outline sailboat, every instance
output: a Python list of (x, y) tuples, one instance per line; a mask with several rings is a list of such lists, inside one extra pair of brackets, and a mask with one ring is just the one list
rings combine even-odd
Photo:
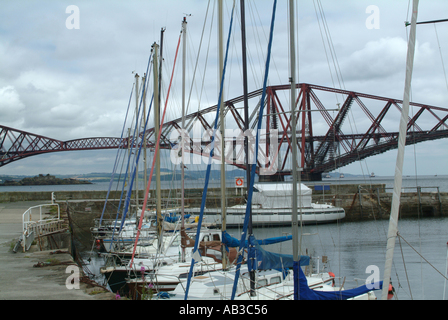
[[(186, 248), (192, 247), (192, 241), (185, 231), (187, 224), (184, 209), (184, 182), (183, 161), (182, 163), (182, 197), (180, 234), (175, 235), (180, 242), (178, 246), (178, 260), (174, 261), (166, 252), (158, 251), (158, 253), (163, 259), (163, 263), (154, 264), (150, 259), (144, 259), (134, 258), (137, 242), (141, 227), (143, 215), (143, 210), (131, 260), (126, 267), (135, 272), (140, 267), (140, 272), (138, 276), (128, 280), (126, 282), (133, 296), (141, 298), (148, 285), (151, 285), (157, 292), (173, 290), (190, 271), (190, 261), (193, 261), (195, 255), (194, 250), (187, 252)], [(216, 255), (220, 256), (221, 233), (216, 230), (210, 230), (206, 228), (196, 232), (197, 238), (198, 246), (203, 247), (202, 252), (204, 259), (195, 264), (193, 272), (196, 275), (201, 275), (207, 272), (219, 270), (222, 268), (221, 262), (217, 262)], [(183, 119), (185, 118), (185, 72), (186, 50), (187, 22), (185, 17), (182, 23), (182, 33), (179, 39), (178, 48), (182, 37), (184, 39), (183, 44), (183, 100)], [(146, 206), (150, 182), (149, 182), (143, 208)], [(212, 243), (219, 244), (217, 250), (210, 244), (210, 239)], [(157, 142), (156, 153), (157, 156), (159, 144)], [(214, 257), (204, 257), (211, 254)], [(183, 126), (185, 126), (185, 121), (183, 120)], [(174, 68), (173, 70), (172, 77), (174, 76)], [(156, 124), (160, 123), (156, 119)], [(154, 79), (158, 78), (155, 74)], [(153, 63), (156, 64), (156, 58)], [(160, 133), (157, 138), (160, 139)], [(157, 84), (153, 87), (157, 88)], [(204, 227), (208, 226), (204, 223)], [(160, 167), (156, 165), (157, 169)]]
[[(298, 256), (298, 247), (297, 190), (301, 185), (296, 183), (297, 172), (295, 167), (294, 172), (292, 201), (293, 205), (293, 255), (276, 254), (268, 252), (261, 248), (261, 245), (291, 239), (282, 239), (256, 240), (250, 228), (248, 239), (246, 240), (248, 224), (250, 227), (251, 209), (254, 186), (254, 180), (250, 182), (247, 206), (242, 236), (240, 241), (223, 232), (223, 243), (229, 247), (238, 247), (238, 259), (235, 266), (228, 270), (210, 272), (200, 276), (194, 276), (190, 273), (186, 284), (182, 283), (173, 291), (174, 298), (181, 298), (184, 294), (184, 299), (262, 299), (266, 298), (279, 299), (292, 299), (290, 297), (306, 299), (371, 299), (375, 297), (370, 286), (365, 286), (351, 290), (345, 290), (333, 287), (334, 275), (328, 273), (311, 275), (307, 278), (300, 267), (309, 264), (310, 257), (304, 256)], [(263, 117), (263, 109), (269, 66), (269, 53), (266, 65), (264, 86), (259, 117)], [(274, 3), (268, 52), (271, 50), (277, 0)], [(294, 24), (294, 13), (293, 0), (290, 4), (291, 20)], [(202, 260), (199, 255), (192, 262), (192, 270), (195, 262)], [(292, 97), (295, 89), (294, 77), (292, 77)], [(291, 98), (293, 115), (295, 113), (294, 108), (295, 99)], [(200, 220), (203, 216), (204, 208), (201, 208)], [(298, 163), (296, 154), (292, 163)], [(252, 165), (252, 173), (255, 173), (255, 165)], [(243, 265), (247, 272), (241, 272)], [(294, 274), (290, 274), (290, 269), (294, 269)], [(259, 136), (257, 135), (257, 149)], [(294, 143), (294, 130), (292, 130)], [(241, 1), (242, 7), (245, 1)], [(294, 63), (291, 64), (294, 71)], [(294, 48), (294, 44), (289, 47)], [(379, 289), (382, 284), (378, 284)]]
[[(292, 221), (292, 203), (293, 189), (291, 183), (278, 183), (274, 184), (268, 183), (260, 183), (254, 185), (254, 193), (252, 202), (253, 222), (253, 227), (267, 227), (290, 226)], [(331, 204), (325, 203), (312, 203), (312, 189), (301, 183), (301, 193), (296, 197), (304, 200), (301, 202), (303, 217), (303, 224), (321, 224), (334, 223), (344, 219), (346, 215), (344, 209), (340, 207), (336, 207)], [(246, 209), (246, 205), (236, 205), (226, 209), (226, 226), (230, 228), (237, 228), (242, 226)], [(205, 218), (208, 223), (212, 223), (218, 225), (222, 225), (222, 218), (219, 209), (204, 209)], [(190, 214), (197, 215), (201, 212), (199, 208), (191, 208), (185, 211)]]

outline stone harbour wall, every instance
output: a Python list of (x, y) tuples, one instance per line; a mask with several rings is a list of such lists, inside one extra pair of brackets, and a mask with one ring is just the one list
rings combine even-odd
[[(350, 221), (389, 218), (392, 198), (392, 192), (386, 192), (385, 185), (379, 184), (377, 185), (331, 185), (326, 188), (310, 186), (313, 191), (313, 202), (322, 203), (330, 203), (344, 208), (346, 212), (346, 220)], [(442, 192), (422, 192), (420, 188), (417, 192), (408, 192), (402, 193), (400, 215), (403, 218), (448, 216), (448, 193)], [(64, 192), (54, 192), (55, 199), (59, 203), (69, 202), (76, 207), (78, 212), (85, 212), (89, 217), (102, 212), (107, 191), (66, 191)], [(0, 202), (38, 201), (49, 202), (52, 196), (52, 192), (0, 192)], [(179, 190), (162, 190), (162, 203), (164, 207), (177, 208), (181, 207), (181, 196)], [(246, 189), (227, 188), (227, 207), (245, 203)], [(185, 206), (190, 207), (200, 207), (203, 189), (187, 189), (185, 193)], [(206, 208), (221, 207), (221, 200), (220, 189), (208, 189)], [(118, 207), (118, 202), (121, 192), (112, 191), (109, 196), (109, 205)], [(154, 192), (152, 190), (147, 206), (155, 208)], [(143, 200), (144, 192), (140, 190), (139, 197), (141, 203)], [(110, 208), (109, 212), (116, 213), (116, 209)], [(136, 194), (132, 194), (133, 200)]]

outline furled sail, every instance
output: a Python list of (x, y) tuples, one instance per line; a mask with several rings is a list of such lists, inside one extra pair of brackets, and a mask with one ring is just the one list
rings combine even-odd
[[(276, 253), (270, 252), (263, 249), (255, 238), (251, 236), (249, 239), (250, 246), (249, 247), (249, 253), (252, 249), (253, 255), (249, 254), (249, 257), (253, 256), (253, 263), (249, 258), (248, 263), (248, 270), (268, 270), (273, 269), (285, 272), (287, 269), (292, 269), (293, 265), (293, 255)], [(301, 256), (300, 261), (301, 265), (305, 266), (309, 265), (310, 260), (310, 256)]]
[[(270, 238), (262, 240), (256, 240), (259, 245), (268, 245), (289, 241), (292, 239), (292, 235), (288, 236)], [(231, 236), (225, 231), (222, 234), (222, 242), (228, 247), (239, 247), (241, 241)], [(246, 249), (247, 247), (248, 241), (246, 239), (245, 244)]]
[(316, 291), (309, 288), (307, 280), (302, 270), (299, 265), (298, 270), (298, 279), (299, 285), (298, 300), (346, 300), (369, 292), (373, 290), (381, 290), (383, 286), (383, 281), (368, 285), (364, 285), (354, 289), (326, 292), (328, 291)]

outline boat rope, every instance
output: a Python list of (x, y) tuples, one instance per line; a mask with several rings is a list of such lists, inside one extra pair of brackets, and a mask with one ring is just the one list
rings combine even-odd
[[(138, 149), (138, 152), (136, 152), (132, 161), (132, 170), (131, 168), (132, 175), (130, 176), (131, 180), (128, 188), (123, 209), (124, 210), (120, 227), (120, 233), (124, 225), (126, 217), (130, 207), (130, 202), (135, 178), (138, 173), (137, 165), (141, 154), (141, 150), (143, 146), (144, 137), (143, 135), (140, 146)], [(140, 117), (140, 113), (142, 105), (144, 94), (142, 94), (139, 108), (136, 117), (136, 123), (135, 127), (131, 147), (132, 149), (134, 144), (138, 146), (138, 142), (139, 136), (138, 132), (139, 128), (138, 124), (138, 120)], [(152, 100), (151, 102), (146, 121), (144, 132), (146, 132), (146, 125), (148, 121), (152, 105)], [(146, 81), (143, 88), (143, 92), (146, 88)], [(149, 70), (149, 63), (148, 65), (147, 73)], [(129, 160), (131, 157), (131, 152), (130, 154)], [(130, 161), (128, 167), (129, 170)]]
[[(207, 8), (205, 18), (201, 35), (200, 42), (197, 55), (194, 69), (192, 79), (192, 83), (189, 94), (188, 101), (186, 109), (186, 114), (189, 114), (189, 110), (191, 99), (192, 94), (194, 86), (196, 75), (197, 70), (199, 62), (200, 55), (202, 47), (205, 29), (206, 29), (206, 25), (208, 17), (209, 10), (210, 4), (210, 0), (209, 0), (207, 6)], [(205, 77), (203, 77), (203, 84), (204, 86), (204, 81)], [(207, 53), (207, 57), (208, 59), (208, 55)]]
[[(335, 67), (335, 63), (332, 49), (331, 48), (331, 39), (328, 34), (327, 31), (326, 21), (324, 20), (323, 11), (322, 13), (323, 10), (319, 1), (318, 0), (317, 4), (319, 8), (319, 12), (318, 14), (318, 9), (316, 6), (316, 1), (313, 1), (315, 11), (321, 37), (328, 66), (332, 83), (333, 83), (333, 87), (336, 87), (333, 75), (331, 68), (329, 57), (327, 50), (327, 48), (324, 37), (319, 17), (319, 13), (320, 13), (324, 30), (326, 34), (327, 40), (329, 46), (329, 50)], [(340, 86), (341, 86), (339, 76), (336, 69), (336, 76)], [(339, 104), (338, 98), (336, 93), (336, 99)]]
[(446, 280), (448, 280), (448, 277), (446, 276), (441, 272), (432, 264), (420, 253), (402, 236), (399, 232), (397, 232), (397, 236), (402, 239), (403, 239), (404, 242), (409, 245), (409, 247), (415, 251), (423, 260), (427, 263), (437, 272)]
[[(126, 181), (128, 177), (128, 175), (130, 164), (133, 145), (136, 138), (136, 136), (138, 140), (137, 129), (138, 131), (138, 124), (134, 129), (134, 135), (131, 144), (131, 149), (129, 153), (128, 160), (126, 168), (126, 176), (124, 180), (120, 197), (119, 205), (118, 207), (111, 240), (110, 249), (113, 246), (115, 233), (117, 226), (118, 219), (123, 199), (124, 191), (126, 185)], [(128, 201), (128, 197), (130, 198), (132, 192), (133, 182), (136, 174), (134, 169), (134, 171), (131, 182), (127, 193), (126, 204), (124, 208), (121, 222), (119, 232), (119, 234), (122, 230), (126, 217), (130, 199)], [(140, 106), (138, 110), (138, 114), (136, 115), (136, 119), (138, 119), (142, 105), (144, 97), (146, 97), (146, 94), (142, 94), (140, 100)], [(151, 63), (152, 57), (152, 51), (149, 57), (146, 74), (150, 71), (152, 67)], [(143, 86), (143, 92), (146, 91), (148, 79), (147, 78)], [(140, 155), (142, 146), (139, 147), (138, 158)], [(149, 107), (148, 118), (151, 110), (151, 106)], [(137, 96), (139, 88), (136, 87)], [(146, 124), (148, 121), (147, 117)], [(142, 141), (144, 140), (142, 137)], [(145, 129), (146, 132), (146, 126)]]
[[(254, 150), (255, 156), (254, 154), (255, 160), (251, 168), (251, 176), (255, 177), (257, 163), (258, 157), (258, 151), (260, 135), (260, 131), (262, 123), (263, 113), (266, 98), (267, 84), (269, 72), (271, 53), (273, 38), (273, 34), (276, 14), (277, 0), (274, 0), (269, 39), (265, 71), (263, 89), (261, 100), (259, 113), (258, 128), (256, 138), (256, 142)], [(251, 211), (253, 192), (255, 179), (251, 179), (250, 184), (247, 201), (245, 218), (244, 223), (242, 235), (241, 237), (239, 251), (243, 248), (246, 240), (249, 218)], [(241, 267), (242, 255), (238, 256), (237, 266), (231, 298), (231, 300), (234, 300), (236, 292), (240, 271)], [(248, 264), (251, 258), (249, 255), (248, 260)]]
[[(138, 242), (142, 226), (145, 211), (147, 204), (153, 175), (156, 162), (157, 155), (159, 151), (160, 147), (160, 142), (161, 138), (162, 130), (159, 130), (158, 136), (156, 142), (155, 152), (154, 154), (152, 166), (145, 193), (145, 196), (141, 213), (135, 241), (132, 256), (130, 263), (130, 268), (132, 268), (133, 263)], [(175, 56), (173, 68), (171, 77), (164, 108), (163, 113), (161, 120), (160, 128), (162, 128), (164, 123), (168, 102), (175, 70), (179, 49), (181, 41), (181, 34), (179, 38)], [(158, 90), (155, 87), (154, 90)]]
[(447, 76), (444, 62), (442, 52), (441, 47), (437, 30), (436, 25), (434, 22), (434, 27), (437, 40), (439, 49), (440, 57), (441, 57), (442, 67), (444, 75), (446, 86), (448, 92), (448, 80)]
[(443, 300), (445, 300), (446, 295), (446, 291), (448, 276), (448, 241), (447, 243), (447, 252), (446, 263), (446, 267), (445, 271), (446, 273), (446, 277), (444, 283)]
[[(122, 147), (123, 145), (121, 144), (117, 152), (117, 153), (112, 174), (110, 181), (105, 203), (103, 209), (99, 223), (99, 227), (101, 227), (108, 200), (113, 183), (117, 169), (118, 164), (119, 162), (120, 154), (123, 148)], [(126, 124), (127, 120), (133, 95), (134, 89), (135, 84), (133, 84), (130, 96), (127, 110), (124, 123), (123, 124), (122, 132), (121, 134), (120, 141), (123, 141), (123, 138)]]
[(398, 237), (399, 241), (400, 248), (403, 262), (404, 268), (405, 273), (407, 282), (408, 283), (409, 291), (411, 298), (412, 301), (413, 299), (412, 292), (408, 275), (406, 265), (403, 251), (401, 241), (401, 237)]
[[(209, 61), (210, 45), (213, 35), (212, 37), (212, 32), (210, 32), (208, 41), (208, 45), (205, 59), (204, 60), (205, 63), (202, 78), (202, 83), (200, 88), (200, 92), (198, 95), (197, 110), (199, 113), (203, 95), (205, 84), (206, 74), (208, 62)], [(190, 103), (190, 98), (189, 96), (189, 101), (187, 105), (187, 114), (189, 109)], [(211, 24), (212, 26), (214, 22), (214, 15), (212, 15)], [(215, 2), (212, 10), (213, 12), (215, 9)], [(193, 85), (192, 84), (191, 90), (193, 89)]]
[[(216, 136), (217, 128), (219, 120), (223, 91), (225, 77), (226, 73), (226, 69), (232, 31), (235, 6), (235, 1), (233, 1), (233, 6), (232, 10), (228, 36), (224, 64), (220, 86), (220, 91), (219, 95), (214, 127), (211, 145), (206, 174), (204, 190), (202, 197), (201, 206), (194, 249), (193, 248), (193, 253), (197, 253), (198, 249), (199, 240), (205, 206), (209, 181), (210, 180), (211, 168), (212, 160), (214, 152)], [(195, 262), (194, 255), (193, 256), (189, 272), (185, 294), (185, 300), (187, 300), (193, 271)]]

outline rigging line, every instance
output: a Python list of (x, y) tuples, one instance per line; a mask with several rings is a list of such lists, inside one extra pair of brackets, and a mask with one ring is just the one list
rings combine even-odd
[[(123, 199), (124, 191), (127, 178), (128, 179), (130, 172), (129, 167), (130, 169), (130, 165), (132, 152), (131, 150), (134, 148), (130, 147), (129, 150), (128, 161), (127, 161), (125, 177), (123, 183), (119, 204), (117, 211), (116, 217), (113, 230), (111, 242), (111, 249), (113, 243), (115, 232), (117, 225), (119, 214), (121, 210), (121, 207)], [(124, 212), (122, 219), (119, 232), (121, 232), (124, 222), (125, 217), (125, 213)], [(133, 137), (132, 142), (129, 142), (130, 139), (128, 137), (128, 143), (132, 146), (134, 145), (134, 139)], [(123, 163), (123, 165), (126, 158), (124, 156)]]
[(191, 97), (195, 81), (194, 82), (195, 79), (199, 61), (199, 59), (202, 47), (205, 30), (208, 17), (209, 10), (210, 4), (210, 0), (209, 0), (207, 6), (206, 14), (202, 31), (200, 41), (200, 43), (197, 55), (195, 66), (193, 73), (192, 83), (191, 86), (187, 104), (186, 111), (187, 115), (189, 109)]
[[(161, 135), (163, 130), (159, 130), (159, 131), (156, 143), (155, 154), (154, 154), (152, 166), (148, 183), (145, 193), (145, 199), (143, 205), (137, 232), (131, 260), (130, 265), (131, 269), (133, 264), (136, 249), (142, 226), (145, 210), (147, 203), (150, 189), (156, 161), (156, 156), (159, 151), (160, 147), (160, 143)], [(179, 49), (181, 42), (181, 34), (179, 38), (174, 61), (173, 69), (166, 99), (160, 126), (162, 128), (165, 119), (166, 111), (170, 93), (171, 87), (176, 65)], [(154, 90), (158, 90), (155, 87)]]
[[(416, 23), (417, 25), (422, 24), (441, 23), (439, 22), (448, 22), (448, 19), (443, 19), (439, 20), (435, 20), (419, 22)], [(410, 26), (410, 25), (409, 21), (406, 21), (405, 24), (406, 27)]]
[(440, 43), (436, 26), (435, 22), (434, 24), (434, 27), (437, 40), (439, 48), (439, 51), (441, 59), (443, 71), (445, 79), (446, 86), (448, 92), (448, 80), (446, 71), (445, 66), (441, 49), (441, 47)]
[[(445, 279), (444, 283), (443, 300), (445, 300), (446, 295), (447, 279)], [(446, 266), (446, 275), (448, 278), (448, 241), (447, 243), (447, 249)]]
[[(336, 87), (331, 68), (327, 50), (323, 34), (317, 9), (315, 1), (313, 1), (314, 6), (317, 20), (321, 36), (322, 42), (324, 47), (324, 51), (326, 56), (328, 66), (333, 87)], [(339, 104), (339, 102), (338, 95), (335, 93), (337, 104)]]
[[(139, 142), (139, 124), (140, 112), (142, 111), (143, 101), (145, 97), (145, 94), (143, 94), (147, 87), (148, 79), (145, 79), (144, 83), (142, 82), (142, 94), (140, 97), (138, 96), (139, 88), (137, 88), (137, 96), (140, 100), (138, 109), (135, 115), (136, 125), (134, 128), (134, 133), (132, 139), (128, 162), (127, 170), (130, 175), (132, 170), (131, 181), (128, 190), (126, 194), (125, 206), (123, 208), (123, 215), (119, 231), (120, 233), (124, 225), (127, 214), (129, 210), (133, 186), (136, 175), (138, 175), (138, 162), (143, 144), (144, 136), (142, 138), (142, 144), (138, 148)], [(151, 52), (146, 71), (146, 75), (152, 68), (151, 64), (152, 52)], [(135, 152), (134, 157), (132, 161), (132, 168), (130, 168), (132, 151), (134, 148), (135, 143), (135, 149), (138, 149), (138, 152)], [(148, 123), (151, 106), (150, 106), (146, 121), (146, 125)], [(146, 126), (144, 131), (146, 133)], [(138, 209), (138, 202), (137, 207)], [(116, 226), (116, 220), (115, 225)], [(115, 227), (114, 230), (115, 233)]]
[[(260, 1), (253, 0), (248, 2), (249, 6), (249, 11), (252, 13), (252, 21), (255, 26), (259, 26), (255, 28), (257, 35), (258, 40), (257, 45), (258, 45), (256, 49), (258, 61), (266, 61), (266, 56), (265, 51), (262, 44), (260, 33), (264, 36), (265, 43), (268, 42), (269, 38), (264, 27), (263, 26), (263, 22), (259, 13), (256, 3), (262, 2)], [(276, 72), (279, 82), (282, 83), (282, 78), (283, 78), (280, 74), (275, 58), (272, 58), (271, 64), (273, 65), (273, 68)], [(262, 66), (261, 69), (261, 76), (255, 78), (254, 82), (259, 80), (263, 81), (263, 73), (264, 71)], [(288, 96), (286, 92), (283, 89), (282, 92), (286, 99)], [(255, 12), (258, 18), (258, 24), (256, 23)], [(255, 86), (258, 88), (263, 85), (262, 84)], [(248, 59), (251, 59), (250, 54)], [(254, 10), (250, 10), (250, 9), (254, 8)], [(260, 58), (260, 54), (263, 56)], [(253, 4), (253, 6), (250, 5)], [(250, 52), (250, 47), (249, 50)], [(252, 69), (252, 64), (251, 67)]]
[(324, 28), (326, 34), (327, 40), (329, 47), (335, 70), (339, 84), (340, 88), (344, 89), (345, 91), (345, 86), (343, 80), (341, 71), (339, 65), (335, 49), (333, 43), (331, 35), (326, 18), (324, 10), (322, 4), (320, 0), (317, 0), (320, 10)]
[(448, 277), (443, 274), (433, 265), (422, 255), (402, 236), (399, 232), (397, 232), (397, 236), (403, 239), (406, 244), (408, 244), (411, 249), (412, 249), (426, 262), (437, 272), (446, 280), (448, 280)]
[[(203, 94), (205, 85), (206, 73), (210, 50), (210, 45), (212, 37), (212, 33), (214, 21), (214, 14), (212, 14), (211, 24), (209, 37), (207, 51), (205, 60), (205, 64), (204, 71), (202, 76), (202, 80), (201, 89), (198, 99), (198, 105), (197, 109), (199, 113), (200, 109)], [(216, 1), (214, 1), (214, 6), (213, 4), (212, 12), (216, 11), (215, 10)], [(207, 95), (206, 96), (206, 100), (208, 100)]]
[[(415, 136), (414, 135), (413, 152), (414, 160), (415, 182), (415, 186), (418, 192), (418, 176), (417, 155), (417, 145)], [(420, 214), (421, 216), (421, 206), (419, 205), (417, 209), (418, 213), (418, 237), (419, 241), (420, 251), (422, 250), (421, 227)], [(422, 296), (424, 297), (423, 275), (423, 260), (420, 259), (421, 275), (421, 280), (422, 286), (421, 284)], [(411, 108), (412, 114), (412, 119), (414, 116), (414, 108)], [(415, 132), (415, 122), (412, 127), (414, 132)], [(412, 89), (411, 91), (411, 97), (412, 95)], [(412, 292), (411, 294), (411, 299), (412, 297)]]
[(408, 285), (411, 298), (411, 300), (414, 300), (412, 294), (412, 292), (408, 275), (405, 261), (402, 246), (401, 241), (401, 237), (399, 237), (399, 243), (402, 256), (403, 263), (405, 272), (406, 278)]
[[(232, 31), (235, 6), (235, 1), (233, 1), (233, 6), (232, 10), (228, 36), (225, 57), (224, 62), (224, 66), (220, 85), (220, 89), (214, 127), (210, 154), (208, 160), (205, 182), (204, 191), (202, 197), (200, 214), (198, 223), (194, 249), (193, 248), (193, 253), (197, 253), (198, 249), (200, 234), (203, 218), (207, 193), (211, 170), (212, 156), (214, 152), (216, 136), (217, 128), (220, 116), (220, 110), (222, 101), (223, 89), (225, 79), (227, 62)], [(187, 300), (193, 271), (195, 262), (194, 256), (192, 258), (190, 269), (188, 276), (187, 285), (185, 293), (185, 300)]]
[[(322, 24), (324, 28), (330, 52), (334, 67), (336, 75), (340, 88), (345, 89), (345, 86), (342, 74), (334, 46), (329, 28), (326, 19), (324, 10), (321, 1), (317, 0), (318, 5), (322, 20)], [(350, 127), (352, 132), (358, 132), (356, 122), (352, 111), (350, 108), (350, 114), (353, 120), (348, 117)], [(324, 42), (324, 48), (326, 53), (328, 66), (329, 66), (331, 78), (332, 78), (333, 86), (335, 86), (328, 57), (324, 40), (321, 28), (319, 22), (319, 28), (321, 32), (322, 41)], [(365, 177), (364, 170), (362, 167), (362, 161), (361, 164), (361, 169), (364, 177)], [(352, 120), (355, 128), (355, 131), (353, 130), (352, 125)], [(335, 93), (337, 103), (339, 103), (337, 96)], [(359, 158), (359, 150), (357, 150), (358, 160)], [(352, 143), (356, 143), (355, 139)], [(366, 163), (367, 171), (368, 169), (367, 165)], [(317, 16), (317, 10), (316, 13)]]
[(407, 14), (406, 21), (409, 21), (409, 16), (411, 5), (411, 0), (409, 0), (408, 3)]
[[(132, 192), (133, 191), (133, 187), (136, 175), (138, 175), (138, 167), (137, 165), (141, 155), (141, 151), (143, 146), (144, 140), (145, 139), (142, 139), (142, 143), (138, 149), (138, 154), (137, 152), (134, 156), (133, 164), (131, 181), (126, 195), (126, 199), (122, 221), (122, 223), (120, 227), (120, 232), (123, 227), (125, 219), (129, 210)], [(153, 100), (151, 100), (151, 103), (149, 107), (149, 111), (147, 117), (144, 129), (144, 132), (146, 132), (146, 128), (148, 123), (150, 113), (152, 106)], [(137, 127), (134, 131), (135, 136), (137, 131)], [(138, 202), (136, 205), (138, 211)]]
[[(268, 79), (273, 38), (273, 34), (276, 14), (277, 0), (274, 0), (269, 39), (266, 62), (264, 80), (262, 97), (261, 98), (259, 114), (258, 127), (256, 138), (255, 151), (255, 159), (254, 164), (252, 164), (251, 172), (251, 176), (255, 177), (256, 166), (258, 158), (258, 150), (260, 135), (260, 131), (262, 123), (263, 112), (266, 96), (266, 88)], [(241, 237), (239, 250), (240, 252), (243, 250), (248, 228), (249, 216), (251, 209), (254, 185), (255, 179), (251, 179), (246, 208), (246, 212), (245, 217), (242, 235)], [(242, 255), (239, 255), (238, 258), (237, 267), (232, 292), (231, 300), (234, 300), (236, 292), (238, 280), (241, 268), (238, 264), (242, 263)], [(250, 252), (248, 258), (248, 264), (249, 262), (253, 263), (250, 256)]]
[[(267, 38), (261, 23), (261, 19), (256, 5), (256, 1), (248, 1), (248, 10), (246, 11), (250, 12), (251, 22), (253, 26), (258, 26), (254, 28), (256, 41), (254, 46), (255, 48), (255, 53), (257, 61), (266, 61), (265, 57), (263, 57), (264, 53), (262, 46), (260, 30), (263, 35), (266, 42)], [(251, 45), (248, 48), (249, 53), (248, 57), (250, 62), (249, 64), (251, 68), (252, 75), (256, 86), (258, 88), (262, 86), (262, 83), (258, 83), (258, 79), (262, 79), (262, 73), (263, 71), (261, 67), (260, 76), (253, 66), (255, 65), (251, 52)], [(255, 14), (257, 14), (258, 18), (258, 22), (257, 22)], [(261, 53), (262, 57), (259, 57)]]
[[(117, 225), (118, 216), (119, 216), (121, 209), (121, 205), (123, 200), (123, 196), (124, 192), (125, 184), (127, 177), (127, 173), (129, 169), (130, 158), (131, 158), (129, 153), (128, 161), (126, 169), (126, 176), (124, 179), (123, 186), (121, 191), (120, 200), (117, 210), (116, 218), (115, 219), (114, 232), (112, 236), (112, 240), (113, 240), (113, 236), (115, 232), (115, 229)], [(150, 64), (152, 56), (152, 52), (151, 51), (148, 62), (148, 68)], [(121, 171), (122, 172), (126, 157), (124, 155), (123, 158), (123, 162), (122, 166)], [(125, 120), (124, 126), (126, 125), (126, 121)], [(136, 88), (137, 93), (138, 92), (138, 88)], [(134, 121), (133, 119), (131, 123), (135, 122)], [(135, 144), (134, 143), (133, 141), (131, 145)], [(118, 183), (117, 185), (117, 191), (118, 189)], [(128, 138), (128, 142), (129, 144), (129, 140)], [(113, 243), (113, 242), (114, 241), (110, 242)], [(121, 179), (121, 174), (120, 177)]]
[[(122, 150), (122, 146), (121, 144), (119, 150), (118, 148), (117, 154), (114, 165), (111, 179), (110, 181), (105, 203), (103, 209), (99, 223), (99, 227), (101, 227), (102, 222), (108, 200), (112, 186), (118, 164), (119, 156)], [(129, 112), (135, 85), (133, 83), (131, 91), (127, 110), (125, 118), (123, 125), (120, 141), (123, 141), (123, 139), (126, 123)]]

